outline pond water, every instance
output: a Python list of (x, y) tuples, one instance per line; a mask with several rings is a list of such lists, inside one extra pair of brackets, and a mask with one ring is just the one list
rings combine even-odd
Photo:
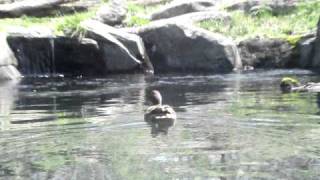
[[(51, 179), (58, 180), (147, 179), (215, 179), (225, 180), (234, 179), (320, 179), (320, 96), (316, 93), (282, 94), (279, 89), (279, 80), (285, 76), (296, 76), (303, 82), (320, 80), (319, 76), (308, 71), (294, 70), (278, 70), (218, 75), (164, 75), (147, 78), (141, 75), (121, 75), (96, 79), (74, 78), (25, 78), (19, 83), (9, 82), (0, 85), (0, 179), (31, 179), (36, 180)], [(178, 119), (174, 127), (167, 127), (168, 132), (159, 132), (143, 121), (143, 114), (146, 107), (145, 94), (151, 89), (157, 89), (162, 92), (164, 103), (173, 106), (177, 113)]]

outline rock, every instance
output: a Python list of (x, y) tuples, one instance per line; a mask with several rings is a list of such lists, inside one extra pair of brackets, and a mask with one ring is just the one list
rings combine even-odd
[[(26, 0), (11, 0), (7, 1), (5, 6), (1, 4), (5, 4), (0, 1), (0, 14), (4, 15), (1, 17), (19, 17), (23, 15), (34, 16), (39, 17), (54, 16), (63, 14), (63, 15), (76, 13), (80, 12), (87, 11), (91, 8), (95, 7), (100, 4), (102, 0), (92, 0), (80, 1), (76, 0), (54, 1), (42, 1), (44, 0), (31, 4), (33, 3), (29, 1), (26, 3), (21, 2)], [(25, 7), (25, 3), (29, 5), (29, 7)], [(48, 3), (53, 3), (52, 5), (48, 5)]]
[(192, 26), (173, 23), (165, 22), (154, 24), (138, 29), (137, 32), (144, 40), (148, 53), (157, 73), (170, 72), (209, 72), (213, 73), (220, 72), (229, 72), (236, 68), (241, 68), (241, 63), (236, 46), (233, 41), (220, 35), (198, 28)]
[(64, 37), (58, 37), (54, 39), (54, 53), (55, 71), (59, 73), (71, 75), (76, 76), (80, 75), (89, 76), (97, 76), (106, 75), (108, 71), (107, 72), (106, 64), (100, 52), (100, 48), (98, 44), (95, 40), (85, 38), (80, 40), (72, 38)]
[(52, 30), (52, 29), (42, 26), (36, 26), (28, 28), (20, 27), (18, 26), (16, 26), (9, 29), (8, 30), (8, 35), (12, 37), (18, 37), (35, 38), (54, 38), (55, 36), (53, 31)]
[(315, 43), (314, 50), (314, 54), (312, 62), (312, 66), (318, 68), (320, 67), (320, 17), (318, 23), (317, 28), (318, 26), (317, 31), (317, 37)]
[(7, 40), (7, 38), (5, 34), (0, 33), (0, 45), (2, 54), (1, 52), (0, 57), (0, 66), (12, 65), (16, 66), (17, 65), (17, 61), (13, 53), (8, 45)]
[(153, 13), (151, 16), (151, 20), (156, 20), (169, 18), (185, 14), (193, 12), (205, 11), (208, 8), (214, 6), (214, 5), (213, 1), (207, 0), (191, 0), (187, 1), (179, 1), (171, 3), (165, 6), (157, 12)]
[(10, 80), (19, 79), (21, 76), (20, 72), (16, 69), (17, 64), (17, 60), (14, 55), (8, 44), (7, 39), (5, 34), (0, 34), (0, 45), (1, 49), (0, 60), (0, 80)]
[[(190, 24), (190, 25), (206, 20), (210, 20), (215, 21), (224, 22), (227, 24), (231, 21), (231, 17), (229, 13), (217, 11), (206, 11), (202, 12), (198, 12), (190, 13), (174, 17), (166, 19), (162, 19), (154, 21), (153, 21), (147, 25), (146, 26), (146, 27), (151, 26), (156, 26), (159, 24), (164, 24), (169, 23), (174, 24), (178, 22), (180, 24)], [(136, 28), (123, 28), (126, 32), (135, 33), (141, 28), (138, 27)]]
[(18, 60), (18, 68), (23, 75), (30, 75), (53, 74), (58, 73), (69, 75), (76, 75), (74, 76), (82, 75), (87, 76), (92, 75), (103, 75), (107, 72), (105, 63), (102, 58), (99, 49), (97, 42), (85, 39), (81, 40), (64, 37), (56, 37), (45, 31), (39, 32), (26, 29), (21, 29), (20, 33), (19, 31), (8, 34), (8, 42), (15, 55)]
[(143, 5), (152, 5), (163, 4), (170, 1), (171, 0), (131, 0), (134, 4)]
[(143, 42), (139, 36), (132, 34), (126, 32), (101, 23), (100, 21), (89, 20), (82, 23), (81, 25), (87, 32), (87, 37), (94, 39), (97, 41), (100, 47), (105, 61), (107, 66), (108, 71), (112, 72), (125, 71), (132, 71), (141, 70), (142, 67), (146, 71), (153, 71), (152, 65), (146, 52)]
[(51, 71), (47, 72), (47, 70), (53, 67), (51, 60), (53, 56), (52, 51), (52, 44), (54, 36), (52, 31), (48, 29), (44, 28), (31, 28), (29, 29), (20, 27), (16, 27), (11, 30), (9, 30), (8, 35), (8, 42), (16, 57), (18, 61), (18, 68), (20, 72), (24, 75), (51, 73)]
[(15, 66), (11, 65), (6, 65), (8, 66), (0, 66), (0, 79), (1, 81), (6, 80), (17, 80), (21, 78), (21, 74), (20, 73)]
[(111, 0), (109, 3), (101, 7), (100, 8), (97, 12), (97, 20), (104, 23), (112, 26), (122, 24), (122, 23), (125, 18), (127, 13), (126, 4), (126, 0)]
[(272, 14), (276, 15), (281, 14), (287, 14), (293, 10), (294, 10), (297, 4), (297, 1), (295, 0), (268, 0), (264, 1), (258, 0), (245, 0), (247, 1), (243, 1), (237, 2), (225, 8), (228, 10), (241, 10), (247, 13), (251, 13), (256, 14), (255, 12), (259, 11), (261, 9), (266, 10), (267, 8), (268, 12), (270, 10)]
[(38, 1), (32, 0), (27, 0), (23, 1), (20, 1), (8, 4), (0, 4), (0, 18), (13, 17), (19, 17), (23, 15), (38, 16), (36, 15), (42, 14), (46, 14), (46, 12), (57, 8), (58, 5), (68, 2), (68, 0), (36, 0)]
[(254, 38), (252, 39), (248, 39), (243, 41), (239, 43), (238, 47), (240, 51), (240, 54), (243, 65), (248, 66), (252, 66), (256, 68), (284, 68), (288, 66), (290, 62), (291, 58), (293, 54), (293, 49), (291, 45), (287, 41), (279, 39), (266, 39)]
[(206, 11), (204, 12), (198, 12), (190, 13), (183, 15), (182, 15), (167, 19), (164, 21), (169, 21), (183, 23), (187, 23), (191, 24), (206, 20), (214, 20), (222, 22), (226, 22), (226, 23), (231, 21), (231, 17), (228, 13), (224, 12), (214, 11)]
[(314, 45), (315, 45), (316, 37), (315, 33), (313, 33), (305, 36), (300, 39), (297, 44), (298, 56), (299, 56), (298, 60), (297, 65), (299, 68), (310, 68), (312, 65), (312, 61)]

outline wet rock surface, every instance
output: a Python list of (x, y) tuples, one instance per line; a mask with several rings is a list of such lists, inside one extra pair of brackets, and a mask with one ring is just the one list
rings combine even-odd
[(287, 41), (279, 39), (270, 39), (254, 38), (252, 39), (248, 39), (240, 42), (238, 46), (243, 64), (243, 65), (248, 66), (252, 66), (258, 68), (285, 68), (289, 65), (291, 58), (293, 54), (293, 48)]
[(317, 27), (317, 35), (314, 46), (314, 52), (313, 63), (313, 67), (317, 67), (316, 68), (320, 67), (320, 19), (319, 19)]
[(164, 23), (162, 24), (152, 25), (138, 30), (138, 33), (143, 39), (147, 48), (148, 53), (153, 64), (156, 73), (171, 72), (229, 72), (236, 68), (241, 68), (241, 63), (236, 46), (233, 41), (221, 35), (212, 33), (196, 27), (169, 23)]

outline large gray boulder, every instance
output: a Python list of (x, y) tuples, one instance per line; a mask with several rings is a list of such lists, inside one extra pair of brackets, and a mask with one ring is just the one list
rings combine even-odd
[(98, 42), (103, 58), (106, 63), (106, 67), (108, 71), (113, 72), (120, 72), (139, 71), (143, 70), (147, 72), (153, 73), (153, 68), (145, 49), (142, 39), (138, 35), (128, 33), (122, 30), (111, 27), (98, 21), (92, 20), (88, 20), (81, 23), (81, 25), (86, 31), (86, 36), (95, 40)]
[(194, 12), (204, 11), (210, 7), (214, 6), (214, 4), (212, 0), (188, 0), (186, 1), (177, 1), (170, 3), (151, 15), (151, 20), (156, 20), (169, 18), (185, 14), (189, 13)]
[(40, 28), (35, 29), (15, 28), (15, 31), (9, 32), (8, 38), (8, 42), (18, 61), (18, 70), (24, 75), (62, 74), (78, 76), (81, 75), (88, 76), (105, 75), (107, 72), (105, 63), (100, 53), (98, 45), (96, 41), (88, 39), (84, 39), (80, 40), (66, 37), (55, 37), (51, 31), (45, 29), (41, 30)]
[(320, 19), (319, 17), (317, 32), (317, 37), (315, 42), (314, 51), (313, 62), (313, 67), (315, 67), (319, 68), (320, 66)]
[(241, 59), (244, 66), (252, 66), (258, 68), (283, 68), (287, 67), (290, 63), (291, 58), (293, 54), (293, 48), (287, 41), (279, 39), (268, 39), (255, 38), (251, 39), (248, 39), (240, 42), (238, 46), (240, 51)]
[(101, 6), (97, 13), (96, 17), (98, 21), (99, 21), (112, 26), (122, 24), (122, 23), (126, 16), (127, 12), (127, 7), (126, 9), (127, 3), (126, 5), (126, 0), (111, 0), (108, 4)]
[(135, 31), (142, 37), (145, 44), (152, 63), (153, 63), (156, 73), (169, 72), (209, 72), (213, 73), (222, 72), (229, 72), (236, 68), (241, 68), (242, 66), (241, 61), (236, 46), (233, 41), (221, 35), (217, 34), (193, 26), (164, 22), (162, 23), (152, 24), (146, 27), (145, 26)]
[(315, 33), (311, 33), (304, 36), (297, 42), (296, 50), (298, 55), (297, 62), (297, 66), (300, 68), (311, 68), (312, 66), (312, 59), (314, 54), (314, 50), (316, 38), (316, 34)]
[(0, 46), (1, 50), (0, 57), (0, 81), (5, 80), (12, 80), (19, 79), (21, 76), (20, 72), (16, 69), (17, 63), (17, 61), (13, 53), (8, 44), (7, 39), (5, 34), (1, 34), (0, 32)]

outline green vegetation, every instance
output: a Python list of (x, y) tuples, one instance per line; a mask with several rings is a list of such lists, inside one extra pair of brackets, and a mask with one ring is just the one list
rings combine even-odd
[[(65, 33), (67, 31), (68, 33), (73, 32), (68, 35), (74, 35), (80, 33), (82, 31), (79, 25), (81, 21), (93, 17), (96, 13), (97, 8), (93, 8), (87, 12), (79, 12), (74, 14), (68, 15), (62, 15), (58, 13), (56, 16), (50, 17), (36, 17), (24, 16), (20, 18), (10, 18), (0, 19), (0, 32), (8, 31), (10, 28), (18, 26), (23, 27), (27, 27), (42, 26), (47, 27), (53, 29), (55, 33), (60, 35)], [(150, 22), (148, 18), (149, 13), (161, 7), (161, 5), (155, 5), (145, 6), (136, 4), (129, 2), (128, 5), (128, 12), (127, 17), (125, 21), (125, 25), (130, 27), (137, 26), (141, 26), (149, 23)], [(107, 0), (103, 1), (107, 3)]]
[(127, 17), (125, 21), (125, 24), (130, 27), (136, 26), (140, 26), (148, 24), (151, 21), (148, 19), (148, 15), (150, 14), (150, 12), (154, 11), (159, 8), (160, 8), (161, 5), (146, 6), (134, 4), (135, 3), (128, 3), (128, 12)]
[[(287, 14), (280, 14), (276, 15), (272, 14), (271, 9), (267, 7), (262, 7), (250, 14), (238, 11), (230, 12), (231, 16), (231, 21), (226, 21), (208, 20), (200, 22), (199, 26), (211, 31), (224, 34), (238, 40), (259, 36), (259, 37), (282, 38), (286, 39), (291, 44), (295, 45), (302, 35), (314, 29), (319, 17), (320, 1), (310, 1), (306, 2), (301, 2), (295, 10)], [(25, 27), (40, 26), (44, 26), (53, 29), (56, 34), (63, 34), (68, 31), (70, 36), (81, 33), (80, 22), (94, 16), (96, 12), (96, 7), (87, 12), (81, 12), (70, 15), (63, 15), (59, 14), (53, 17), (45, 17), (41, 18), (25, 16), (20, 18), (14, 18), (0, 19), (0, 31), (7, 31), (10, 27), (19, 26)], [(162, 4), (145, 6), (136, 4), (131, 2), (128, 3), (128, 14), (124, 24), (129, 27), (140, 26), (148, 24), (151, 21), (147, 18), (152, 12), (160, 8), (168, 1), (164, 0)]]
[(291, 12), (287, 14), (282, 14), (276, 15), (272, 14), (268, 8), (263, 8), (258, 10), (251, 14), (246, 14), (243, 12), (238, 11), (230, 12), (231, 16), (231, 20), (226, 22), (222, 21), (212, 21), (214, 20), (203, 21), (199, 23), (200, 27), (204, 28), (211, 31), (224, 34), (233, 38), (239, 40), (256, 37), (282, 38), (287, 39), (289, 43), (294, 44), (300, 39), (301, 35), (307, 33), (316, 28), (316, 25), (319, 18), (320, 1), (314, 1), (310, 2), (301, 2), (296, 9)]
[(51, 17), (44, 17), (40, 18), (38, 17), (34, 17), (24, 16), (20, 18), (12, 18), (0, 19), (0, 32), (2, 31), (6, 31), (13, 27), (17, 26), (26, 27), (42, 26), (47, 27), (52, 29), (58, 34), (63, 34), (63, 32), (67, 29), (78, 31), (79, 30), (79, 23), (84, 20), (93, 17), (95, 13), (95, 11), (88, 11), (90, 12), (85, 12), (77, 13), (70, 15)]
[(94, 17), (95, 13), (95, 11), (88, 11), (90, 12), (81, 13), (77, 13), (72, 15), (66, 16), (65, 16), (62, 18), (57, 20), (54, 28), (57, 34), (64, 34), (66, 30), (72, 32), (72, 35), (74, 35), (82, 32), (83, 31), (80, 25), (81, 22), (92, 17)]

